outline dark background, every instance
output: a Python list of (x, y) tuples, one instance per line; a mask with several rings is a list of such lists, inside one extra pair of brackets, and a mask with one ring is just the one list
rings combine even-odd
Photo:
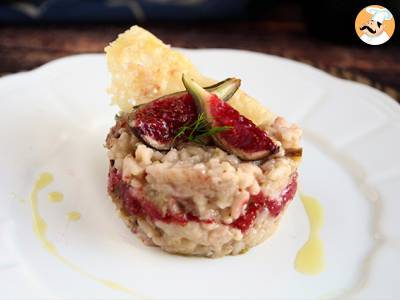
[[(141, 4), (144, 15), (138, 17), (121, 4), (132, 4), (128, 1), (105, 0), (95, 1), (54, 0), (50, 1), (36, 0), (38, 1), (0, 1), (0, 75), (31, 69), (56, 58), (79, 53), (102, 52), (105, 45), (116, 38), (117, 34), (125, 30), (134, 24), (139, 24), (152, 32), (165, 42), (177, 47), (196, 48), (234, 48), (252, 50), (281, 56), (304, 62), (325, 70), (337, 76), (363, 82), (379, 88), (398, 100), (400, 99), (400, 1), (323, 1), (304, 1), (204, 0), (192, 5), (183, 5), (181, 1), (140, 0), (132, 1)], [(369, 46), (360, 41), (354, 30), (354, 21), (360, 9), (372, 4), (383, 5), (391, 11), (398, 26), (392, 38), (386, 44), (378, 46)], [(15, 5), (44, 8), (41, 16), (31, 17), (14, 9)]]

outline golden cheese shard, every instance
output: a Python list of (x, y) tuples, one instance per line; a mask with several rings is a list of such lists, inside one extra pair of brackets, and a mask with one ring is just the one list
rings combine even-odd
[[(183, 73), (187, 73), (195, 80), (205, 87), (217, 81), (208, 78), (199, 73), (195, 66), (183, 54), (167, 45), (152, 34), (139, 26), (133, 26), (130, 29), (119, 35), (117, 39), (105, 48), (108, 67), (112, 77), (112, 81), (108, 91), (112, 97), (113, 104), (117, 104), (122, 111), (129, 111), (133, 105), (147, 102), (167, 94), (183, 90), (184, 88), (181, 78)], [(275, 119), (275, 115), (270, 112), (257, 101), (241, 91), (238, 91), (229, 102), (235, 108), (258, 125), (263, 122), (270, 123)]]

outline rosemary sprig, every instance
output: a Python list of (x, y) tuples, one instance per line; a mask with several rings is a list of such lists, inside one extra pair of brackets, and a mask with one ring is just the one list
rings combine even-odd
[(231, 126), (210, 127), (208, 122), (204, 114), (205, 113), (200, 113), (197, 119), (192, 123), (186, 124), (181, 127), (178, 131), (173, 140), (172, 144), (174, 145), (177, 139), (185, 135), (190, 132), (186, 138), (188, 141), (193, 142), (200, 144), (204, 144), (204, 138), (210, 136), (214, 135), (232, 128)]

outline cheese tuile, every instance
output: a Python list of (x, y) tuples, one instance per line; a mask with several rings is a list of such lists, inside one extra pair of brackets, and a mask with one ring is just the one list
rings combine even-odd
[[(182, 73), (189, 74), (191, 78), (203, 86), (207, 86), (215, 83), (218, 81), (206, 77), (199, 73), (196, 67), (183, 54), (167, 45), (148, 31), (138, 26), (134, 26), (118, 36), (118, 38), (105, 48), (108, 68), (111, 74), (111, 85), (108, 90), (112, 98), (112, 104), (118, 105), (121, 110), (126, 112), (131, 110), (134, 105), (145, 103), (164, 95), (184, 90), (185, 89), (182, 82)], [(261, 105), (258, 101), (239, 90), (231, 99), (229, 103), (242, 114), (253, 121), (257, 125), (261, 123), (272, 123), (276, 116)]]

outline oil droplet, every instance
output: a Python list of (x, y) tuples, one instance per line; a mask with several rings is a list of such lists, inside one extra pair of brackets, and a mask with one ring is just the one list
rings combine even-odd
[(68, 213), (68, 220), (73, 221), (77, 221), (81, 218), (81, 214), (79, 212), (75, 211), (72, 211)]
[(58, 192), (50, 192), (48, 195), (48, 200), (51, 202), (55, 203), (63, 201), (64, 197), (62, 193)]
[(324, 248), (323, 241), (319, 237), (319, 233), (323, 225), (324, 214), (323, 213), (323, 209), (318, 200), (312, 197), (301, 194), (300, 195), (301, 200), (304, 206), (309, 219), (310, 227), (310, 233), (309, 238), (302, 248), (301, 248), (297, 254), (295, 262), (295, 267), (298, 272), (309, 275), (316, 275), (320, 273), (325, 269), (324, 252)]
[[(52, 255), (65, 265), (76, 272), (112, 289), (127, 293), (137, 298), (138, 297), (144, 298), (134, 291), (115, 282), (103, 279), (83, 270), (77, 265), (67, 259), (59, 253), (55, 245), (47, 238), (47, 224), (40, 214), (38, 203), (38, 195), (40, 191), (48, 186), (53, 180), (53, 175), (49, 173), (41, 173), (39, 176), (34, 185), (30, 195), (30, 201), (32, 209), (33, 227), (36, 236), (46, 250)], [(74, 218), (80, 219), (80, 213), (76, 212), (71, 212), (74, 220)]]

